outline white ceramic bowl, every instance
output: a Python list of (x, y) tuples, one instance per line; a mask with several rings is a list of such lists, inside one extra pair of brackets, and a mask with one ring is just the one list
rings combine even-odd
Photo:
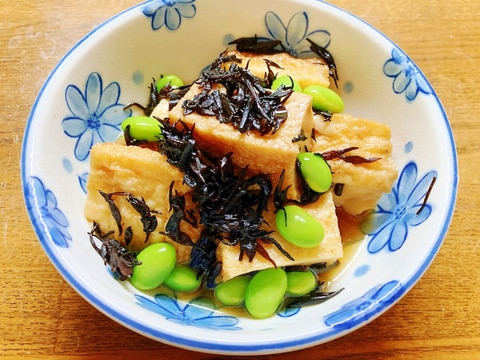
[[(262, 354), (292, 351), (338, 338), (364, 325), (383, 313), (399, 300), (419, 279), (428, 267), (442, 244), (453, 212), (458, 178), (454, 140), (444, 110), (429, 82), (407, 55), (386, 37), (358, 18), (324, 2), (301, 0), (226, 0), (215, 2), (202, 0), (144, 2), (120, 14), (92, 31), (64, 57), (49, 76), (34, 105), (26, 127), (21, 162), (25, 200), (33, 226), (44, 249), (63, 277), (89, 302), (103, 313), (130, 329), (151, 338), (180, 347), (206, 352), (229, 354)], [(328, 48), (335, 57), (340, 76), (339, 88), (346, 104), (345, 112), (387, 123), (392, 129), (395, 159), (401, 173), (391, 193), (383, 197), (376, 211), (384, 224), (364, 241), (342, 272), (335, 277), (331, 289), (345, 287), (344, 291), (325, 303), (263, 320), (253, 320), (221, 313), (195, 305), (139, 292), (128, 283), (115, 281), (89, 243), (87, 235), (90, 227), (83, 215), (85, 178), (88, 172), (89, 148), (93, 142), (112, 140), (119, 134), (119, 124), (124, 118), (123, 105), (132, 101), (146, 103), (150, 79), (162, 73), (173, 73), (192, 81), (202, 68), (220, 53), (233, 38), (256, 35), (284, 40), (291, 52), (299, 54), (307, 49), (305, 38), (309, 37)], [(437, 180), (424, 209), (415, 216), (434, 176)]]

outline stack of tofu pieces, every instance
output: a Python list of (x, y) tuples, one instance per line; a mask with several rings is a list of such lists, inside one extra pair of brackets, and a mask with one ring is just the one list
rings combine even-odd
[[(303, 207), (323, 225), (325, 232), (324, 240), (314, 248), (299, 248), (289, 243), (276, 232), (274, 208), (272, 203), (265, 215), (265, 227), (278, 242), (295, 260), (289, 260), (273, 245), (263, 245), (277, 266), (308, 265), (322, 263), (332, 263), (343, 258), (343, 247), (335, 208), (341, 205), (347, 213), (355, 216), (373, 208), (382, 194), (390, 191), (398, 172), (391, 156), (390, 128), (380, 123), (343, 114), (335, 114), (328, 122), (312, 112), (312, 97), (294, 91), (285, 104), (289, 117), (275, 134), (261, 136), (254, 132), (240, 133), (229, 124), (221, 123), (213, 116), (203, 116), (196, 113), (184, 114), (181, 101), (170, 111), (163, 105), (155, 109), (152, 115), (161, 118), (168, 117), (173, 122), (181, 120), (189, 126), (195, 125), (195, 141), (212, 156), (220, 156), (231, 152), (233, 161), (238, 168), (248, 167), (249, 174), (269, 173), (275, 188), (282, 170), (286, 171), (283, 186), (291, 185), (287, 196), (296, 200), (299, 196), (295, 166), (297, 154), (302, 151), (322, 152), (356, 147), (350, 154), (379, 160), (370, 163), (354, 164), (338, 159), (329, 161), (333, 176), (333, 184), (342, 184), (343, 190), (341, 195), (336, 195), (330, 189), (316, 201)], [(142, 225), (139, 216), (124, 199), (119, 199), (118, 206), (122, 215), (123, 228), (132, 226), (134, 238), (128, 246), (137, 252), (152, 242), (166, 241), (172, 243), (177, 249), (177, 262), (188, 263), (191, 247), (176, 244), (163, 235), (170, 213), (168, 191), (171, 181), (175, 181), (175, 190), (180, 194), (188, 194), (190, 189), (182, 182), (183, 174), (175, 167), (167, 163), (164, 155), (152, 150), (116, 142), (95, 145), (91, 150), (90, 164), (91, 168), (87, 184), (87, 196), (85, 213), (88, 220), (101, 224), (103, 232), (111, 231), (120, 242), (124, 242), (124, 238), (118, 231), (107, 203), (99, 193), (127, 192), (144, 199), (148, 206), (157, 212), (158, 226), (146, 242), (142, 232)], [(317, 58), (297, 59), (286, 53), (267, 55), (256, 55), (230, 51), (243, 61), (238, 65), (247, 67), (255, 75), (263, 79), (268, 70), (265, 59), (280, 65), (279, 69), (275, 68), (277, 76), (288, 75), (297, 80), (303, 88), (310, 85), (330, 86), (328, 67)], [(239, 247), (219, 243), (217, 250), (217, 258), (222, 264), (221, 276), (224, 281), (239, 275), (271, 267), (272, 263), (258, 255), (250, 262), (245, 258), (239, 262)], [(181, 229), (195, 241), (201, 230), (183, 221)], [(194, 83), (183, 99), (191, 99), (202, 90)], [(295, 141), (301, 133), (307, 135), (305, 140)], [(196, 206), (190, 202), (186, 206)]]

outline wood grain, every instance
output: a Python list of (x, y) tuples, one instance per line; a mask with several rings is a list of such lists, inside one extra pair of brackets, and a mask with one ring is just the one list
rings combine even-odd
[[(421, 280), (396, 306), (370, 324), (351, 334), (329, 343), (301, 351), (275, 356), (252, 357), (259, 359), (480, 359), (480, 245), (479, 216), (480, 190), (480, 89), (480, 23), (478, 19), (480, 4), (477, 0), (397, 1), (372, 0), (368, 1), (334, 0), (334, 4), (354, 13), (382, 31), (405, 50), (426, 74), (442, 100), (451, 123), (457, 144), (460, 182), (456, 212), (445, 242), (434, 262)], [(115, 358), (220, 359), (225, 357), (182, 350), (147, 339), (124, 328), (103, 315), (83, 300), (58, 274), (43, 251), (33, 232), (26, 214), (21, 191), (19, 159), (24, 128), (32, 104), (42, 84), (59, 59), (86, 33), (111, 16), (136, 3), (132, 0), (76, 1), (70, 0), (18, 1), (0, 0), (0, 8), (5, 16), (0, 19), (0, 91), (3, 110), (0, 125), (0, 356), (13, 359), (111, 359)]]

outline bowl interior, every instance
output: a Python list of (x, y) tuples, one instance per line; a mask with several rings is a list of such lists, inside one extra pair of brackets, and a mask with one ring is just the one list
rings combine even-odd
[[(387, 310), (417, 282), (439, 250), (452, 216), (456, 196), (457, 174), (455, 147), (449, 124), (441, 104), (430, 84), (411, 59), (386, 37), (361, 20), (331, 5), (322, 2), (297, 0), (243, 1), (224, 0), (212, 6), (207, 0), (167, 4), (157, 1), (142, 3), (118, 15), (91, 32), (63, 58), (48, 78), (33, 107), (26, 128), (21, 161), (26, 205), (35, 230), (46, 252), (63, 277), (90, 303), (108, 316), (127, 327), (148, 337), (181, 347), (214, 353), (255, 354), (290, 351), (328, 341), (345, 334), (367, 323)], [(345, 112), (386, 123), (391, 127), (394, 156), (401, 174), (392, 191), (381, 200), (382, 226), (351, 251), (347, 263), (333, 278), (331, 289), (345, 288), (343, 292), (326, 303), (262, 320), (252, 320), (210, 308), (197, 301), (183, 301), (157, 296), (156, 292), (141, 293), (127, 283), (115, 281), (91, 247), (87, 236), (90, 226), (83, 217), (84, 187), (89, 168), (88, 149), (93, 142), (114, 140), (120, 130), (113, 125), (95, 133), (87, 124), (116, 123), (124, 117), (123, 106), (132, 101), (147, 104), (150, 79), (165, 73), (175, 73), (190, 82), (223, 50), (233, 38), (255, 35), (285, 40), (291, 52), (301, 55), (308, 37), (322, 41), (335, 58), (339, 74), (339, 91), (346, 104)], [(68, 128), (64, 120), (73, 116), (83, 120)], [(426, 196), (428, 200), (419, 215), (415, 215)], [(435, 186), (428, 190), (435, 177)]]

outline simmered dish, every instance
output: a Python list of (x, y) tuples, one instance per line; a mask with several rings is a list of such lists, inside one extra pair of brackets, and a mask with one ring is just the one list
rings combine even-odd
[[(344, 101), (330, 88), (330, 79), (337, 80), (335, 64), (320, 57), (300, 59), (274, 49), (254, 51), (227, 50), (215, 59), (192, 84), (185, 85), (177, 76), (165, 76), (152, 84), (149, 105), (142, 108), (145, 114), (127, 119), (123, 125), (124, 137), (115, 142), (94, 145), (91, 151), (85, 215), (93, 224), (90, 238), (93, 246), (122, 281), (128, 279), (140, 290), (167, 287), (176, 292), (199, 292), (209, 288), (217, 301), (223, 306), (245, 306), (247, 314), (256, 318), (270, 317), (281, 307), (317, 303), (334, 296), (318, 279), (318, 273), (335, 266), (343, 257), (343, 245), (338, 222), (339, 209), (353, 217), (360, 216), (374, 207), (383, 193), (389, 192), (398, 173), (391, 156), (390, 129), (384, 124), (342, 113)], [(313, 51), (321, 49), (312, 44)]]

